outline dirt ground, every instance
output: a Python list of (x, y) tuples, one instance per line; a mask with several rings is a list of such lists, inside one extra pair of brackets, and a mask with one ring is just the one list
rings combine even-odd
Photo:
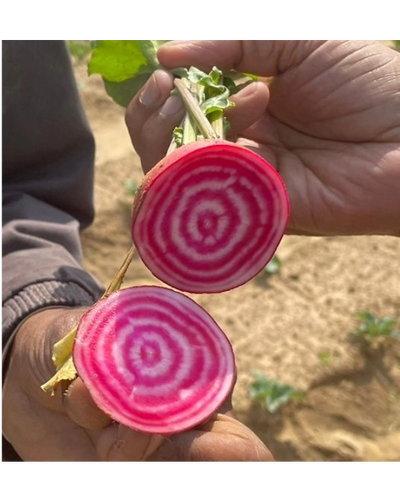
[[(394, 316), (400, 320), (400, 239), (389, 237), (364, 237), (318, 238), (285, 236), (277, 252), (282, 264), (280, 272), (270, 277), (260, 276), (238, 289), (223, 294), (193, 296), (217, 321), (231, 340), (236, 354), (238, 369), (238, 380), (234, 395), (234, 405), (237, 418), (247, 424), (269, 447), (278, 461), (400, 461), (400, 341), (388, 339), (378, 345), (356, 342), (351, 332), (359, 323), (355, 316), (357, 312), (367, 310), (378, 316)], [(105, 286), (110, 281), (130, 246), (130, 214), (132, 198), (124, 183), (130, 179), (138, 185), (142, 177), (139, 161), (132, 148), (124, 123), (124, 111), (107, 97), (100, 78), (86, 75), (86, 64), (75, 63), (76, 76), (88, 118), (94, 132), (97, 144), (95, 201), (96, 205), (96, 222), (83, 233), (85, 265)], [(248, 390), (255, 371), (304, 391), (305, 397), (300, 401), (291, 401), (272, 414), (250, 399)], [(136, 257), (123, 285), (160, 284)]]

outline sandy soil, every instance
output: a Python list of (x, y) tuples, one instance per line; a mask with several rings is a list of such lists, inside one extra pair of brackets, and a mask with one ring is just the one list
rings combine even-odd
[[(400, 341), (388, 339), (371, 346), (364, 342), (357, 342), (351, 332), (359, 324), (354, 313), (367, 310), (378, 316), (394, 316), (400, 319), (400, 239), (388, 237), (369, 237), (316, 238), (285, 236), (277, 252), (283, 264), (280, 273), (269, 277), (259, 276), (241, 288), (220, 295), (202, 295), (193, 297), (213, 315), (232, 341), (238, 363), (238, 380), (234, 395), (235, 414), (262, 438), (279, 461), (400, 461)], [(96, 165), (96, 220), (92, 227), (83, 233), (85, 265), (105, 285), (109, 283), (130, 245), (129, 225), (132, 196), (125, 187), (125, 182), (132, 179), (137, 185), (142, 177), (139, 161), (132, 148), (124, 123), (124, 111), (107, 97), (100, 79), (95, 76), (87, 77), (85, 63), (75, 64), (76, 76), (86, 111), (97, 142)], [(248, 390), (255, 371), (304, 391), (305, 397), (300, 401), (291, 401), (272, 414), (250, 399)], [(136, 257), (125, 280), (125, 285), (159, 283)]]

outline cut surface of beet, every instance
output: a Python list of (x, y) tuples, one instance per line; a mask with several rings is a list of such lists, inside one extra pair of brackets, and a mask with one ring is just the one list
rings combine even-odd
[(139, 286), (120, 290), (98, 301), (81, 319), (75, 340), (73, 356), (76, 369), (98, 407), (116, 421), (138, 431), (165, 435), (181, 432), (205, 421), (217, 410), (230, 394), (235, 380), (235, 359), (229, 340), (211, 316), (193, 300), (178, 292), (157, 286)]
[(132, 239), (143, 262), (155, 276), (163, 282), (179, 290), (196, 293), (214, 293), (226, 291), (244, 284), (260, 272), (272, 258), (285, 231), (289, 214), (289, 204), (285, 187), (279, 175), (273, 167), (257, 154), (248, 149), (223, 140), (203, 140), (183, 146), (165, 158), (148, 173), (135, 198), (132, 216)]

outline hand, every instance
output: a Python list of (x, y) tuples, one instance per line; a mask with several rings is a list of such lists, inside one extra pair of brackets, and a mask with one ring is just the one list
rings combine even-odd
[(53, 397), (39, 388), (54, 372), (51, 356), (53, 345), (77, 325), (86, 309), (63, 309), (55, 308), (41, 311), (28, 318), (21, 326), (15, 338), (3, 389), (3, 432), (23, 461), (128, 461), (151, 460), (170, 461), (175, 460), (200, 461), (231, 460), (261, 461), (272, 460), (271, 454), (264, 445), (250, 430), (228, 415), (229, 403), (207, 423), (195, 429), (167, 438), (141, 433), (115, 423), (95, 406), (85, 386), (79, 378), (70, 385), (65, 396), (58, 389)]
[[(229, 113), (234, 126), (230, 138), (255, 150), (277, 168), (287, 187), (291, 205), (291, 215), (288, 228), (288, 233), (312, 235), (385, 234), (400, 235), (400, 54), (379, 43), (355, 41), (188, 41), (167, 43), (159, 49), (158, 56), (161, 63), (167, 68), (193, 65), (207, 71), (214, 65), (225, 71), (232, 68), (242, 71), (274, 78), (268, 87), (258, 82), (247, 89), (247, 103), (239, 93), (235, 98), (240, 104)], [(163, 88), (156, 103), (151, 104), (134, 99), (127, 111), (127, 123), (134, 146), (140, 151), (148, 151), (144, 158), (147, 169), (165, 154), (165, 139), (158, 142), (158, 137), (164, 137), (172, 119), (166, 120), (162, 131), (155, 126), (161, 122), (160, 111), (170, 89), (164, 76), (164, 81), (158, 80), (159, 88)]]

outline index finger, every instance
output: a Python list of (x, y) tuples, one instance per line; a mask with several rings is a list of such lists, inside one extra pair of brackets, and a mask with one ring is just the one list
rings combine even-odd
[(215, 65), (224, 72), (233, 69), (244, 72), (253, 73), (260, 76), (276, 76), (288, 69), (299, 64), (324, 42), (318, 41), (272, 40), (189, 40), (187, 41), (174, 41), (166, 43), (159, 48), (157, 55), (161, 64), (168, 68), (187, 66), (195, 66), (207, 72)]

